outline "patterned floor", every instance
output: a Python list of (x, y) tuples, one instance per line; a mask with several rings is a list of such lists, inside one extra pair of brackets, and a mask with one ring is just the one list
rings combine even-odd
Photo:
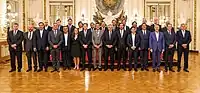
[[(189, 68), (190, 72), (188, 73), (181, 71), (180, 73), (176, 72), (165, 72), (161, 71), (160, 73), (156, 72), (152, 72), (152, 68), (149, 66), (150, 71), (148, 72), (145, 71), (143, 72), (139, 70), (138, 72), (120, 71), (116, 71), (112, 72), (109, 70), (105, 72), (103, 71), (92, 71), (90, 72), (86, 71), (82, 72), (73, 70), (69, 71), (68, 70), (64, 71), (62, 69), (60, 73), (55, 72), (54, 74), (50, 72), (51, 68), (49, 68), (49, 72), (39, 72), (41, 73), (33, 72), (25, 72), (28, 64), (24, 64), (24, 68), (25, 67), (21, 73), (16, 72), (12, 73), (9, 73), (10, 68), (9, 64), (0, 64), (0, 93), (57, 93), (200, 93), (200, 56), (194, 53), (190, 55)], [(174, 67), (175, 71), (177, 69)], [(25, 63), (25, 58), (24, 61)], [(162, 69), (163, 71), (163, 66)]]

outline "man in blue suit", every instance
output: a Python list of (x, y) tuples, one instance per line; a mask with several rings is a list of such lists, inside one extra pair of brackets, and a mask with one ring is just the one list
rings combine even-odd
[[(157, 69), (158, 72), (160, 72), (160, 66), (161, 60), (160, 56), (162, 52), (163, 54), (165, 46), (164, 35), (162, 32), (159, 32), (160, 27), (158, 26), (160, 25), (155, 25), (155, 32), (152, 32), (150, 33), (149, 42), (150, 51), (152, 52), (153, 62), (153, 71), (154, 73)], [(157, 61), (157, 65), (156, 63)]]

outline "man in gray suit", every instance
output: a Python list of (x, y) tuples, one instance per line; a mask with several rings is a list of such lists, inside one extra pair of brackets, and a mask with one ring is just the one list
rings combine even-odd
[(58, 31), (58, 26), (55, 22), (53, 25), (53, 27), (52, 31), (49, 32), (48, 37), (48, 41), (50, 45), (51, 52), (52, 58), (52, 63), (54, 70), (50, 71), (52, 72), (56, 72), (54, 71), (61, 72), (59, 71), (60, 63), (59, 64), (60, 53), (61, 45), (63, 41), (63, 35), (61, 31)]
[(98, 52), (99, 65), (98, 66), (99, 70), (101, 70), (101, 63), (102, 49), (102, 38), (103, 32), (104, 31), (100, 30), (100, 24), (98, 23), (96, 23), (96, 29), (92, 32), (92, 36), (93, 50), (93, 55), (94, 69), (92, 70), (96, 70), (97, 68), (96, 62), (97, 60), (96, 61), (97, 55)]
[(28, 70), (25, 72), (28, 72), (32, 70), (32, 56), (33, 58), (34, 68), (34, 72), (38, 71), (37, 70), (37, 63), (36, 59), (37, 61), (36, 56), (36, 49), (33, 47), (36, 47), (35, 34), (35, 32), (33, 32), (34, 26), (33, 25), (29, 25), (28, 29), (29, 31), (25, 33), (24, 34), (24, 49), (25, 49), (28, 62)]

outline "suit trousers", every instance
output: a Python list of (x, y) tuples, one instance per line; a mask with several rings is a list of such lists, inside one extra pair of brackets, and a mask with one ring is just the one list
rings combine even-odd
[(97, 52), (98, 54), (98, 62), (99, 62), (98, 66), (101, 67), (102, 57), (101, 59), (102, 55), (102, 47), (101, 47), (98, 49), (93, 47), (93, 51), (92, 49), (93, 53), (92, 56), (93, 54), (93, 60), (94, 64), (93, 64), (96, 69), (97, 65), (96, 62), (97, 60)]
[(178, 68), (181, 68), (181, 61), (182, 53), (184, 53), (184, 69), (188, 69), (188, 58), (189, 52), (189, 48), (184, 49), (182, 46), (178, 45), (178, 49), (177, 47), (178, 51), (177, 53), (178, 55), (178, 66), (177, 64)]
[[(153, 69), (159, 69), (160, 67), (161, 62), (161, 58), (160, 57), (161, 53), (157, 48), (155, 51), (154, 49), (152, 53), (153, 63)], [(157, 64), (156, 65), (156, 63), (157, 63)]]
[(49, 59), (48, 55), (48, 51), (44, 50), (38, 50), (38, 56), (39, 68), (42, 69), (43, 69), (43, 66), (46, 70), (48, 66), (48, 57)]
[(17, 51), (13, 50), (15, 51), (10, 51), (10, 55), (11, 61), (10, 60), (11, 64), (11, 69), (16, 70), (16, 64), (15, 66), (16, 61), (16, 57), (17, 57), (18, 69), (21, 69), (22, 67), (22, 51)]
[(138, 52), (137, 48), (136, 50), (129, 49), (129, 68), (132, 68), (132, 65), (133, 61), (132, 63), (133, 59), (131, 58), (134, 58), (134, 68), (137, 68), (138, 62), (138, 55), (137, 57), (138, 53)]
[(64, 50), (62, 52), (63, 66), (66, 67), (71, 67), (72, 62), (71, 61), (71, 55), (69, 49), (68, 51), (68, 47), (64, 47)]
[(142, 49), (144, 50), (140, 50), (140, 56), (141, 62), (140, 60), (141, 64), (141, 68), (147, 68), (148, 66), (148, 49)]
[(28, 62), (28, 68), (31, 69), (32, 69), (32, 57), (33, 59), (34, 69), (37, 69), (37, 57), (35, 56), (37, 56), (36, 52), (31, 51), (27, 51), (26, 54)]
[(167, 68), (172, 69), (173, 65), (173, 59), (174, 53), (174, 49), (166, 49), (165, 54), (165, 69), (169, 69)]
[(59, 61), (60, 55), (60, 49), (56, 48), (58, 49), (53, 49), (51, 50), (52, 60), (53, 69), (59, 70), (60, 66), (60, 59)]

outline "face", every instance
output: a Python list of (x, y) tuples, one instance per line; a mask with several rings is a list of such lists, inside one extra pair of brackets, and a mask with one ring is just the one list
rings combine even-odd
[(13, 25), (13, 30), (18, 30), (18, 25)]
[(54, 30), (57, 30), (58, 29), (58, 25), (56, 24), (54, 24), (53, 27)]
[(145, 18), (143, 18), (143, 23), (146, 23), (147, 22)]
[(43, 25), (48, 26), (48, 22), (47, 21), (43, 23), (45, 24)]
[(29, 31), (32, 32), (34, 28), (33, 25), (29, 25), (28, 28)]
[(154, 21), (155, 24), (158, 24), (158, 18), (155, 18)]
[(185, 24), (182, 24), (181, 26), (181, 30), (186, 30), (187, 28)]
[(132, 28), (131, 31), (133, 33), (135, 33), (137, 29), (138, 28)]
[(98, 31), (100, 29), (100, 25), (99, 24), (95, 24), (97, 25), (95, 26)]
[(64, 33), (67, 33), (68, 31), (68, 27), (64, 27), (63, 30)]
[(95, 26), (94, 22), (93, 24), (92, 22), (90, 25), (91, 28), (94, 28)]
[(39, 29), (42, 30), (44, 29), (44, 24), (40, 23), (39, 25)]
[(113, 25), (116, 25), (116, 21), (114, 19), (112, 22)]
[(83, 25), (84, 24), (80, 23), (78, 24), (79, 28), (83, 27)]
[(75, 34), (79, 34), (77, 33), (79, 32), (77, 28), (75, 28), (74, 31)]
[(137, 24), (135, 23), (131, 26), (136, 27), (137, 27)]
[(126, 20), (123, 20), (122, 22), (125, 26), (126, 24)]
[(146, 30), (146, 24), (143, 24), (142, 26), (142, 30)]
[(72, 20), (68, 20), (68, 24), (71, 25), (72, 24)]
[(119, 26), (121, 30), (124, 29), (124, 25), (123, 24), (119, 24), (121, 25)]
[(109, 25), (108, 26), (108, 30), (111, 31), (112, 31), (113, 27), (111, 24)]
[(87, 30), (88, 27), (85, 23), (83, 26), (84, 30)]
[(158, 25), (154, 25), (156, 26), (154, 27), (156, 32), (159, 32), (159, 26)]
[(58, 26), (61, 25), (61, 21), (58, 21), (56, 22)]
[(172, 25), (170, 23), (167, 27), (167, 28), (170, 32), (172, 28)]
[(105, 22), (102, 22), (101, 26), (104, 27), (105, 27)]

